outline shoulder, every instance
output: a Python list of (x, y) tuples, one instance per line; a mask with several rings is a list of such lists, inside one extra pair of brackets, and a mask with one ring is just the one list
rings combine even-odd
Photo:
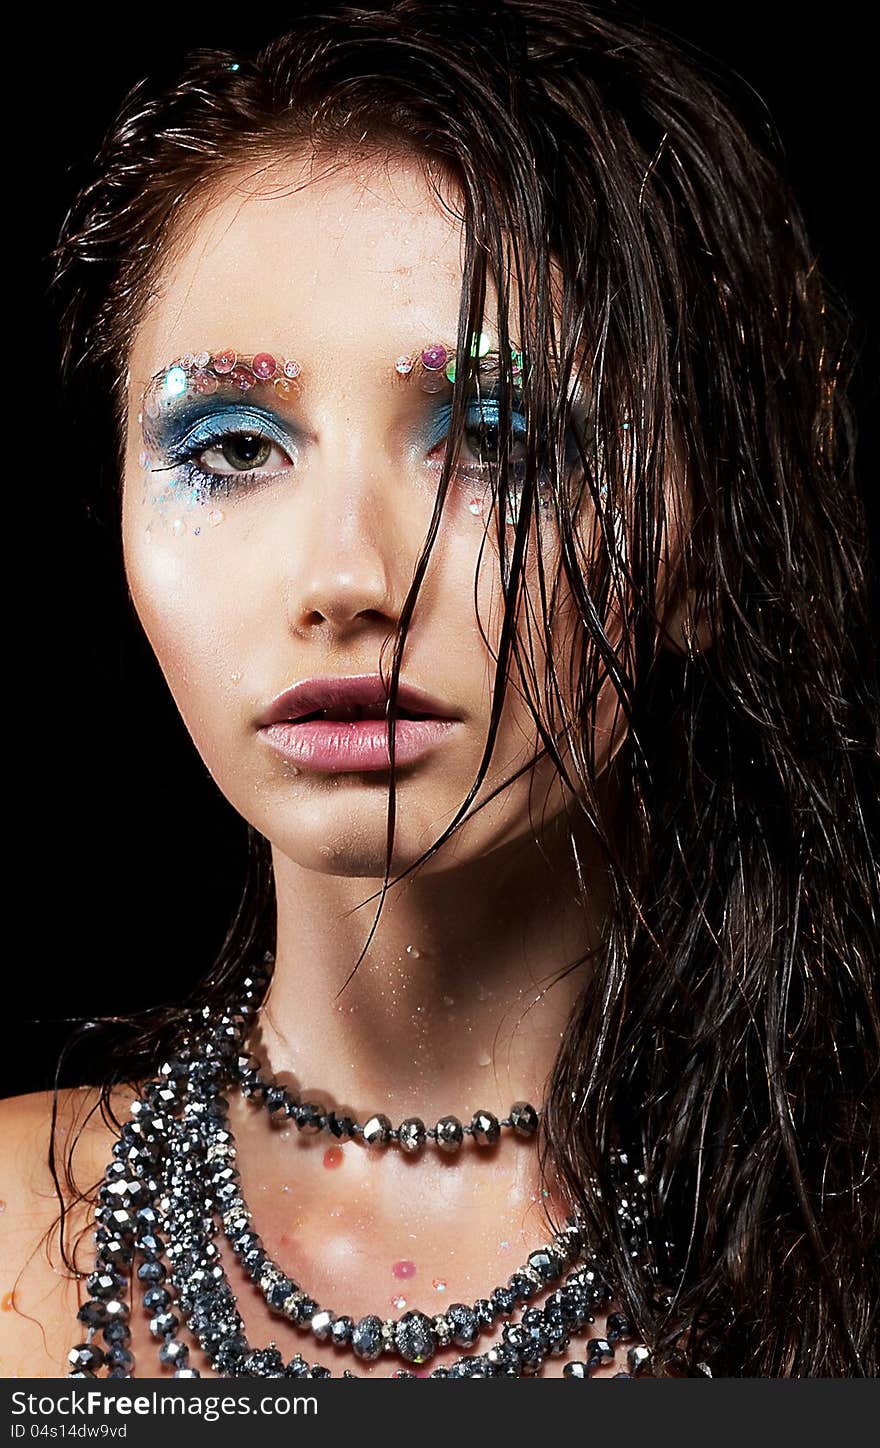
[[(0, 1377), (63, 1377), (69, 1371), (65, 1356), (77, 1337), (76, 1311), (85, 1292), (68, 1263), (78, 1271), (91, 1271), (89, 1225), (92, 1219), (91, 1202), (77, 1199), (80, 1192), (91, 1198), (110, 1157), (114, 1135), (102, 1117), (98, 1087), (60, 1089), (56, 1100), (52, 1091), (29, 1093), (0, 1101), (0, 1281)], [(132, 1095), (128, 1092), (113, 1099), (114, 1110), (123, 1119)], [(61, 1209), (65, 1211), (62, 1254)], [(51, 1152), (54, 1145), (54, 1178)]]

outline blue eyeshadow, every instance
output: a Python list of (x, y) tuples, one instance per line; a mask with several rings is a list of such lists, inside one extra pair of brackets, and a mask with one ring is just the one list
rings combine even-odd
[(166, 410), (159, 418), (145, 420), (144, 435), (148, 445), (157, 449), (172, 461), (183, 457), (197, 448), (205, 448), (222, 436), (231, 433), (259, 432), (265, 434), (283, 448), (289, 448), (292, 442), (290, 424), (269, 411), (257, 406), (212, 398), (200, 398)]

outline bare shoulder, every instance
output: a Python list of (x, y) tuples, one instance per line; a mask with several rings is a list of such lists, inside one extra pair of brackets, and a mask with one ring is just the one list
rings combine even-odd
[[(53, 1091), (36, 1092), (0, 1100), (0, 1197), (4, 1203), (0, 1216), (0, 1377), (64, 1377), (68, 1372), (67, 1353), (77, 1337), (76, 1309), (87, 1293), (63, 1258), (78, 1270), (91, 1270), (89, 1235), (85, 1231), (92, 1220), (92, 1204), (78, 1199), (68, 1180), (67, 1161), (77, 1191), (92, 1197), (111, 1153), (113, 1136), (100, 1111), (100, 1091), (95, 1087), (65, 1088), (58, 1092), (53, 1133)], [(114, 1110), (125, 1112), (131, 1094), (113, 1099)], [(54, 1140), (55, 1183), (49, 1150)], [(65, 1213), (62, 1255), (62, 1203)]]

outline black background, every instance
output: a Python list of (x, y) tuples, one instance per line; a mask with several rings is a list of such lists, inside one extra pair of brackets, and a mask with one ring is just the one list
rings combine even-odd
[[(50, 250), (81, 171), (131, 83), (197, 45), (216, 45), (246, 52), (282, 30), (290, 7), (261, 6), (253, 26), (242, 15), (221, 21), (211, 6), (72, 9), (33, 17), (39, 32), (6, 57), (6, 80), (22, 82), (7, 133), (7, 162), (15, 149), (25, 161), (19, 195), (8, 195), (6, 212), (25, 245), (26, 328), (38, 351), (28, 379), (7, 356), (6, 395), (29, 403), (27, 421), (12, 420), (13, 456), (6, 455), (7, 572), (16, 579), (7, 606), (7, 656), (13, 726), (7, 761), (7, 826), (19, 867), (9, 903), (4, 993), (12, 1054), (0, 1094), (48, 1087), (69, 1017), (127, 1010), (175, 997), (210, 964), (237, 898), (244, 860), (244, 827), (222, 800), (191, 745), (127, 605), (114, 530), (95, 508), (95, 484), (65, 417), (54, 382), (57, 344), (47, 289)], [(862, 430), (861, 474), (872, 530), (877, 537), (877, 376), (874, 193), (876, 189), (875, 60), (860, 6), (844, 4), (810, 12), (800, 5), (644, 3), (643, 11), (736, 69), (766, 102), (780, 132), (822, 270), (849, 303), (862, 356), (856, 394)], [(86, 1060), (82, 1077), (101, 1073)]]

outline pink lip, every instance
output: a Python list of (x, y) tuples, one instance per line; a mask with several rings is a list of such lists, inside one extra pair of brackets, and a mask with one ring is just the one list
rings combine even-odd
[[(303, 718), (321, 710), (343, 710), (355, 707), (383, 708), (389, 695), (379, 674), (306, 679), (274, 700), (259, 719), (260, 730), (273, 747), (298, 766), (328, 773), (378, 771), (390, 769), (388, 729), (385, 717), (354, 720)], [(416, 761), (455, 730), (458, 721), (445, 706), (417, 687), (401, 683), (398, 693), (398, 708), (421, 717), (397, 718), (395, 730), (395, 763), (401, 765)]]

